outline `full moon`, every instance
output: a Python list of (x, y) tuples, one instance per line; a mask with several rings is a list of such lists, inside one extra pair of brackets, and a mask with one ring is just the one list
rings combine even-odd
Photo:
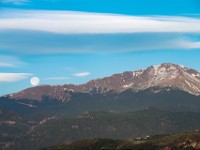
[(34, 86), (36, 86), (40, 84), (40, 79), (37, 77), (32, 77), (30, 81), (30, 83)]

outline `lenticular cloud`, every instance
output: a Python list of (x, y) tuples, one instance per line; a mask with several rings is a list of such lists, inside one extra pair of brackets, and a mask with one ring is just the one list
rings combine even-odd
[(83, 34), (88, 33), (92, 34), (117, 33), (129, 33), (164, 32), (187, 33), (200, 33), (200, 19), (196, 18), (189, 17), (171, 16), (133, 16), (112, 14), (92, 13), (83, 12), (61, 11), (49, 11), (27, 10), (28, 11), (20, 10), (8, 11), (3, 10), (0, 16), (0, 30), (14, 30), (12, 29), (21, 30), (33, 30), (49, 32), (65, 34)]

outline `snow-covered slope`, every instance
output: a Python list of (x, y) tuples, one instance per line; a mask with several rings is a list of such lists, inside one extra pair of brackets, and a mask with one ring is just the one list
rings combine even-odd
[(158, 86), (163, 87), (175, 87), (193, 94), (198, 95), (200, 94), (200, 73), (192, 69), (190, 69), (186, 67), (173, 64), (163, 64), (156, 66), (152, 66), (144, 70), (139, 76), (135, 76), (133, 80), (133, 83), (132, 88), (136, 90), (142, 89), (150, 87)]

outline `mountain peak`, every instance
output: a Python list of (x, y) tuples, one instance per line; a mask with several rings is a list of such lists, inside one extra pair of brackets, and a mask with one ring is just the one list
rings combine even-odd
[[(152, 72), (154, 72), (154, 75), (166, 75), (164, 76), (171, 74), (175, 75), (173, 76), (180, 75), (178, 74), (182, 71), (185, 71), (186, 69), (185, 67), (174, 64), (166, 63), (163, 64), (154, 66), (152, 66), (153, 70), (152, 68)], [(148, 69), (151, 69), (151, 66), (150, 68)]]
[(160, 67), (169, 68), (167, 69), (171, 68), (184, 69), (190, 69), (184, 66), (185, 65), (180, 65), (172, 63), (163, 63), (161, 64), (152, 66), (152, 67), (157, 68), (162, 68)]
[(128, 89), (132, 89), (134, 91), (138, 91), (143, 90), (150, 87), (168, 87), (177, 88), (195, 95), (200, 95), (200, 74), (198, 71), (185, 67), (185, 66), (168, 63), (164, 63), (162, 64), (148, 67), (148, 68), (135, 71), (127, 71), (123, 73), (119, 74), (115, 74), (111, 76), (100, 79), (92, 80), (85, 84), (79, 85), (68, 84), (60, 86), (40, 86), (32, 88), (26, 89), (18, 93), (14, 94), (9, 97), (19, 99), (28, 99), (41, 100), (45, 98), (45, 97), (49, 97), (53, 99), (57, 99), (63, 101), (69, 101), (71, 93), (77, 93), (77, 92), (93, 94), (103, 94), (107, 93), (111, 91), (118, 92), (122, 92)]
[(145, 70), (147, 70), (146, 74), (148, 75), (148, 83), (149, 83), (148, 87), (159, 86), (164, 87), (169, 86), (173, 87), (177, 87), (182, 90), (186, 91), (192, 94), (199, 95), (200, 93), (200, 73), (197, 71), (186, 67), (182, 65), (171, 64), (169, 63), (164, 63), (164, 64), (153, 66), (150, 67)]

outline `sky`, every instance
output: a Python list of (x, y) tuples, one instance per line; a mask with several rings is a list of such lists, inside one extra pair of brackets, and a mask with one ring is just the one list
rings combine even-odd
[(200, 0), (98, 0), (0, 0), (0, 95), (4, 95), (17, 92), (34, 86), (30, 82), (30, 78), (37, 77), (40, 79), (40, 85), (48, 84), (52, 85), (75, 84), (83, 84), (93, 79), (106, 77), (116, 73), (121, 73), (125, 71), (132, 71), (145, 68), (152, 65), (157, 65), (163, 63), (171, 63), (183, 65), (200, 71)]

